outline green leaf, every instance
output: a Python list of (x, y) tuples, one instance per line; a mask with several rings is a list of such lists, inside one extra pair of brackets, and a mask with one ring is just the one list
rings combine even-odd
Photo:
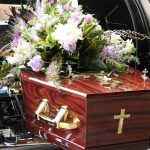
[(0, 79), (4, 78), (5, 76), (9, 74), (9, 72), (12, 67), (12, 66), (7, 63), (6, 60), (5, 62), (4, 60), (0, 66)]
[(49, 35), (53, 32), (53, 29), (45, 25), (46, 34)]
[(86, 28), (83, 32), (83, 35), (86, 36), (94, 29), (96, 25), (90, 25), (90, 26)]
[(50, 49), (54, 47), (56, 45), (54, 43), (44, 42), (46, 41), (41, 41), (37, 44), (40, 45), (41, 45), (45, 47), (49, 47)]
[(102, 33), (102, 31), (96, 30), (98, 31), (93, 31), (88, 34), (88, 38), (89, 38), (94, 40), (95, 38), (95, 40), (100, 38), (100, 37)]
[(105, 41), (100, 39), (98, 40), (91, 40), (87, 39), (87, 40), (83, 42), (84, 47), (88, 46), (86, 49), (82, 48), (81, 48), (79, 52), (80, 52), (79, 59), (79, 65), (80, 67), (84, 67), (89, 68), (91, 64), (91, 61), (97, 57), (99, 56), (100, 52), (101, 52), (104, 45)]
[(68, 61), (68, 64), (73, 65), (78, 64), (78, 62), (76, 61)]
[(46, 3), (46, 13), (49, 14), (51, 13), (51, 9), (49, 8), (51, 8), (51, 4), (50, 3)]
[(41, 53), (42, 60), (47, 61), (45, 62), (51, 61), (52, 57), (56, 54), (55, 53), (54, 51), (46, 51)]
[(35, 40), (31, 38), (28, 32), (28, 29), (26, 28), (25, 27), (22, 33), (24, 38), (29, 41), (31, 41), (29, 42), (33, 41)]
[(129, 66), (124, 63), (120, 62), (115, 62), (112, 64), (108, 65), (110, 69), (114, 69), (113, 68), (118, 71), (121, 72), (125, 72), (127, 69), (128, 67)]
[(89, 68), (89, 69), (93, 70), (91, 69), (98, 71), (104, 70), (107, 71), (108, 70), (107, 65), (103, 62), (105, 61), (103, 61), (98, 58), (94, 58), (91, 62)]
[(47, 35), (46, 40), (47, 43), (51, 43), (56, 44), (56, 40), (50, 35)]
[(104, 45), (104, 41), (102, 40), (94, 40), (96, 41), (92, 41), (90, 45), (87, 49), (83, 50), (82, 55), (84, 56), (85, 55), (90, 57), (91, 58), (95, 57), (96, 55), (100, 53)]
[[(81, 47), (79, 49), (81, 55), (88, 47), (89, 47), (91, 43), (90, 44), (90, 39), (89, 41), (86, 37), (79, 45), (78, 47)], [(79, 43), (79, 42), (78, 41), (78, 43)]]
[(17, 68), (16, 73), (16, 74), (19, 78), (21, 71), (21, 69), (19, 68)]
[(135, 53), (137, 50), (138, 49), (134, 47), (132, 50), (132, 53)]

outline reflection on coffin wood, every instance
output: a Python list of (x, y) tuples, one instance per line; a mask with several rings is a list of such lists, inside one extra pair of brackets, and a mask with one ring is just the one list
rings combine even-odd
[[(64, 79), (62, 82), (62, 86), (58, 89), (52, 85), (47, 82), (44, 75), (39, 73), (35, 73), (31, 71), (26, 71), (21, 74), (23, 90), (24, 102), (24, 108), (26, 115), (26, 122), (27, 128), (35, 134), (47, 138), (51, 142), (67, 150), (82, 150), (87, 149), (96, 150), (120, 150), (116, 149), (111, 146), (122, 148), (121, 144), (130, 143), (139, 142), (141, 143), (140, 149), (136, 150), (147, 150), (148, 145), (148, 141), (150, 134), (150, 78), (144, 81), (142, 77), (142, 73), (136, 70), (131, 68), (128, 72), (124, 73), (119, 76), (113, 77), (123, 83), (119, 87), (115, 87), (103, 86), (93, 77), (87, 78), (82, 77), (73, 79)], [(40, 102), (43, 99), (47, 99), (50, 110), (50, 117), (55, 118), (57, 109), (64, 105), (68, 107), (68, 110), (73, 112), (73, 116), (79, 118), (80, 122), (78, 128), (71, 130), (58, 129), (41, 120), (35, 120), (35, 111), (38, 107)], [(121, 117), (122, 121), (125, 117), (126, 118), (121, 126), (122, 129), (122, 134), (117, 133), (118, 127), (118, 122)], [(123, 150), (134, 150), (134, 148), (129, 144), (127, 144)], [(113, 117), (119, 115), (120, 109), (127, 109), (122, 111), (121, 116)], [(107, 149), (107, 147), (111, 147), (111, 149)], [(143, 143), (140, 141), (147, 141)], [(119, 133), (121, 132), (119, 129)]]

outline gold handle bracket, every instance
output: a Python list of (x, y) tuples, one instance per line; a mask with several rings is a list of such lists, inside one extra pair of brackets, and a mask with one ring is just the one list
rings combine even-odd
[(21, 87), (21, 83), (18, 81), (16, 81), (8, 87), (8, 92), (11, 97), (13, 94), (19, 94), (21, 92), (22, 88)]
[[(68, 107), (66, 106), (61, 106), (59, 110), (54, 119), (50, 118), (47, 114), (50, 114), (49, 108), (48, 101), (47, 99), (43, 99), (39, 105), (35, 112), (36, 118), (37, 120), (41, 120), (47, 122), (48, 124), (53, 126), (59, 129), (65, 129), (69, 130), (78, 128), (78, 123), (79, 125), (80, 121), (77, 117), (71, 117), (73, 118), (72, 120), (68, 120), (69, 116), (70, 116), (70, 112), (68, 111)], [(62, 120), (64, 121), (61, 121)]]

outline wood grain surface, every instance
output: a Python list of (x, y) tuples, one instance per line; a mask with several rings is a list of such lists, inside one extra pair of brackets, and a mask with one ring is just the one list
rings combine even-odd
[[(24, 109), (26, 116), (26, 124), (28, 128), (35, 134), (42, 137), (49, 139), (53, 143), (60, 146), (65, 149), (72, 150), (77, 150), (90, 149), (95, 147), (99, 147), (103, 148), (105, 146), (124, 143), (145, 141), (149, 139), (150, 131), (150, 78), (145, 83), (142, 78), (142, 73), (131, 68), (129, 72), (114, 78), (124, 83), (120, 86), (114, 88), (106, 86), (103, 86), (93, 77), (87, 79), (83, 78), (69, 79), (64, 79), (63, 81), (62, 88), (58, 89), (47, 83), (47, 82), (43, 74), (38, 74), (30, 71), (26, 71), (21, 74), (24, 102)], [(56, 110), (56, 108), (63, 105), (67, 105), (74, 115), (80, 119), (80, 123), (78, 129), (73, 130), (69, 130), (57, 129), (43, 122), (35, 120), (35, 116), (34, 112), (38, 106), (40, 102), (40, 100), (45, 98), (49, 100), (49, 106), (51, 110)], [(117, 133), (119, 121), (114, 119), (114, 115), (119, 115), (121, 110), (122, 109), (126, 109), (126, 114), (131, 114), (130, 118), (124, 120), (122, 134)]]

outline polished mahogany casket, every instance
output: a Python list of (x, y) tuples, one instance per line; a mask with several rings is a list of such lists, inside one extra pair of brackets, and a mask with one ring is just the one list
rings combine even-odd
[[(47, 139), (51, 142), (67, 150), (82, 150), (86, 149), (93, 150), (107, 150), (105, 149), (113, 150), (111, 146), (113, 145), (117, 147), (114, 150), (128, 150), (128, 143), (133, 146), (131, 149), (142, 150), (146, 150), (148, 146), (147, 142), (150, 136), (150, 79), (146, 79), (141, 72), (131, 68), (129, 71), (118, 76), (112, 76), (113, 80), (121, 83), (117, 86), (102, 84), (93, 76), (89, 77), (85, 76), (81, 76), (77, 78), (69, 79), (63, 79), (61, 87), (58, 88), (47, 82), (44, 75), (39, 73), (35, 73), (31, 71), (26, 71), (22, 72), (21, 77), (23, 92), (23, 104), (26, 118), (25, 122), (28, 129), (36, 135)], [(111, 79), (104, 77), (106, 81)], [(136, 143), (141, 143), (138, 147)]]

